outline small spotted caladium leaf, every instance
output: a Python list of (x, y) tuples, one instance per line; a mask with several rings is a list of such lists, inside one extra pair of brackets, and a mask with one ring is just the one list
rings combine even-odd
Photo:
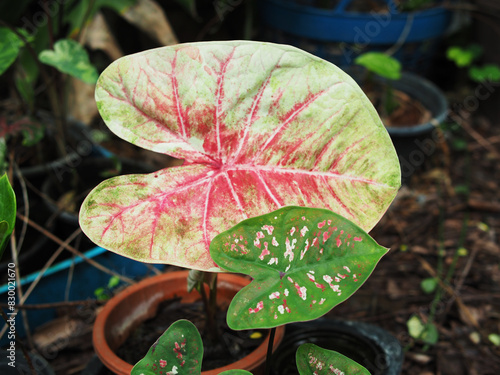
[(171, 325), (163, 334), (151, 347), (145, 357), (141, 360), (132, 368), (131, 375), (171, 375), (176, 374), (197, 375), (201, 374), (201, 370), (203, 354), (203, 346), (200, 334), (194, 324), (187, 320), (178, 320)]
[(370, 372), (364, 367), (347, 357), (337, 352), (325, 349), (313, 344), (307, 343), (302, 345), (297, 349), (296, 358), (297, 368), (300, 375), (370, 375)]
[(96, 102), (103, 120), (115, 134), (138, 146), (184, 160), (184, 165), (144, 175), (119, 176), (102, 183), (89, 194), (80, 211), (80, 224), (86, 235), (98, 245), (127, 257), (148, 263), (165, 263), (205, 271), (220, 271), (209, 255), (209, 244), (214, 237), (245, 219), (270, 212), (286, 205), (328, 208), (348, 218), (368, 231), (377, 223), (395, 196), (400, 184), (399, 161), (389, 136), (372, 104), (353, 79), (333, 64), (291, 46), (247, 41), (224, 41), (181, 44), (150, 50), (124, 57), (114, 62), (101, 75), (96, 86)]
[(245, 220), (229, 230), (216, 236), (210, 246), (212, 257), (219, 266), (230, 271), (250, 275), (254, 280), (235, 295), (228, 309), (227, 320), (229, 327), (236, 330), (263, 328), (270, 328), (289, 323), (312, 320), (318, 318), (349, 297), (365, 282), (387, 249), (379, 245), (365, 232), (355, 224), (339, 215), (324, 209), (297, 207), (285, 207), (268, 214)]

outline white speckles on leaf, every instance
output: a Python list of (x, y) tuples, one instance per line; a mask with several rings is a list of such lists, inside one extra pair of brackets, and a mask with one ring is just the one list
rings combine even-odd
[(272, 257), (267, 264), (269, 265), (278, 264), (278, 258), (276, 257)]
[(275, 299), (279, 299), (280, 295), (280, 292), (273, 292), (270, 296), (269, 294), (269, 299), (271, 300)]
[(266, 230), (269, 235), (272, 235), (274, 230), (274, 226), (270, 225), (264, 225), (263, 227), (262, 225), (262, 230)]
[(293, 239), (291, 243), (288, 237), (287, 237), (285, 241), (286, 251), (284, 254), (284, 256), (285, 260), (288, 256), (289, 258), (289, 262), (292, 262), (294, 258), (294, 253), (293, 251), (297, 242), (297, 239)]

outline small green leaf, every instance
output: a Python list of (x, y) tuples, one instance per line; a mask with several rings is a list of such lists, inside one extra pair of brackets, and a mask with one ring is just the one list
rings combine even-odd
[(16, 200), (14, 192), (11, 186), (6, 174), (4, 174), (0, 179), (0, 258), (12, 233), (15, 224), (16, 210)]
[(229, 370), (219, 373), (219, 375), (251, 375), (253, 374), (245, 370), (237, 369), (231, 369), (233, 370)]
[(355, 63), (382, 77), (392, 80), (397, 80), (401, 78), (401, 63), (396, 59), (384, 53), (378, 52), (370, 52), (362, 54), (355, 59)]
[(469, 69), (469, 77), (474, 81), (479, 83), (486, 82), (500, 82), (500, 67), (495, 64), (488, 64), (481, 67), (473, 66)]
[(436, 327), (433, 323), (426, 323), (424, 324), (418, 316), (414, 315), (407, 322), (407, 326), (410, 336), (417, 340), (420, 340), (425, 343), (433, 345), (437, 343), (439, 338), (439, 334)]
[(22, 40), (12, 31), (5, 27), (0, 27), (0, 39), (2, 42), (0, 46), (0, 75), (4, 73), (14, 62), (18, 56), (21, 48), (23, 44)]
[(480, 222), (477, 224), (477, 228), (485, 232), (489, 231), (489, 226), (487, 224), (483, 222)]
[(121, 279), (117, 276), (113, 276), (109, 279), (108, 284), (108, 288), (113, 288), (119, 284), (120, 280)]
[(230, 328), (238, 330), (253, 328), (269, 328), (293, 322), (312, 320), (325, 314), (335, 306), (349, 298), (367, 279), (380, 259), (387, 251), (356, 225), (343, 217), (325, 209), (287, 206), (265, 215), (248, 219), (215, 237), (210, 246), (211, 256), (221, 268), (233, 272), (248, 274), (255, 280), (238, 292), (230, 304), (227, 315), (227, 321)]
[(370, 372), (364, 367), (347, 357), (335, 351), (324, 349), (316, 345), (308, 343), (304, 343), (298, 349), (296, 355), (297, 368), (300, 375), (331, 375), (335, 374), (362, 375), (370, 375)]
[(422, 290), (427, 294), (434, 292), (438, 284), (436, 278), (427, 278), (423, 280), (422, 280), (420, 285)]
[(459, 67), (463, 67), (470, 66), (474, 60), (478, 58), (482, 53), (482, 47), (476, 44), (474, 44), (464, 48), (456, 46), (449, 47), (446, 53), (448, 59), (454, 62)]
[(489, 341), (495, 345), (496, 346), (500, 346), (500, 335), (496, 334), (489, 334), (488, 337)]
[(462, 247), (460, 247), (457, 251), (458, 256), (459, 256), (463, 257), (468, 255), (468, 250), (466, 248)]
[(76, 41), (69, 39), (58, 40), (54, 45), (54, 50), (45, 50), (40, 53), (39, 56), (40, 61), (57, 69), (62, 72), (70, 75), (90, 84), (95, 84), (98, 77), (97, 69), (91, 64), (86, 50)]
[(139, 375), (174, 374), (197, 375), (201, 374), (201, 369), (203, 354), (203, 346), (200, 334), (194, 324), (187, 320), (178, 320), (169, 327), (151, 347), (145, 357), (141, 360), (132, 368), (131, 375)]

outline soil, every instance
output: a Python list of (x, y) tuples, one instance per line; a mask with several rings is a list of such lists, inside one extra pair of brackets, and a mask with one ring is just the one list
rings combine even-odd
[(379, 113), (381, 114), (381, 119), (386, 127), (403, 127), (414, 126), (426, 123), (431, 120), (432, 116), (431, 112), (427, 109), (417, 100), (403, 92), (398, 90), (394, 90), (394, 100), (396, 101), (397, 105), (396, 109), (389, 114), (384, 115), (385, 112), (382, 108), (382, 102), (381, 93), (383, 92), (380, 87), (379, 90), (375, 92), (375, 91), (368, 92), (367, 95), (370, 99)]
[(216, 324), (220, 337), (210, 340), (207, 333), (206, 318), (202, 301), (194, 303), (182, 303), (177, 299), (160, 303), (156, 317), (145, 321), (132, 332), (129, 338), (117, 351), (118, 356), (129, 363), (134, 364), (144, 357), (149, 349), (171, 324), (180, 319), (190, 320), (198, 329), (203, 340), (204, 352), (202, 367), (202, 372), (222, 367), (235, 362), (249, 354), (261, 344), (266, 334), (265, 330), (232, 331), (226, 324), (226, 309), (218, 309), (216, 316)]

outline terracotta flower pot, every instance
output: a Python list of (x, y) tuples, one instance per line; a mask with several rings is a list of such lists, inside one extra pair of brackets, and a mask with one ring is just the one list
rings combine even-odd
[[(194, 302), (200, 298), (197, 291), (187, 293), (187, 281), (188, 271), (178, 271), (163, 274), (149, 278), (127, 288), (107, 302), (104, 307), (98, 315), (94, 324), (93, 337), (93, 344), (97, 355), (104, 365), (115, 374), (129, 375), (133, 366), (120, 358), (115, 352), (126, 340), (131, 333), (138, 325), (146, 320), (155, 316), (158, 306), (162, 302), (175, 297), (181, 297), (181, 301), (187, 303)], [(258, 374), (261, 370), (265, 361), (269, 336), (254, 351), (244, 358), (224, 367), (208, 371), (203, 371), (201, 375), (215, 375), (230, 369), (243, 369)], [(217, 294), (219, 303), (223, 301), (228, 303), (239, 290), (249, 283), (248, 279), (237, 275), (220, 273), (218, 277), (218, 285)], [(284, 327), (277, 327), (274, 343), (275, 349), (284, 337)]]

